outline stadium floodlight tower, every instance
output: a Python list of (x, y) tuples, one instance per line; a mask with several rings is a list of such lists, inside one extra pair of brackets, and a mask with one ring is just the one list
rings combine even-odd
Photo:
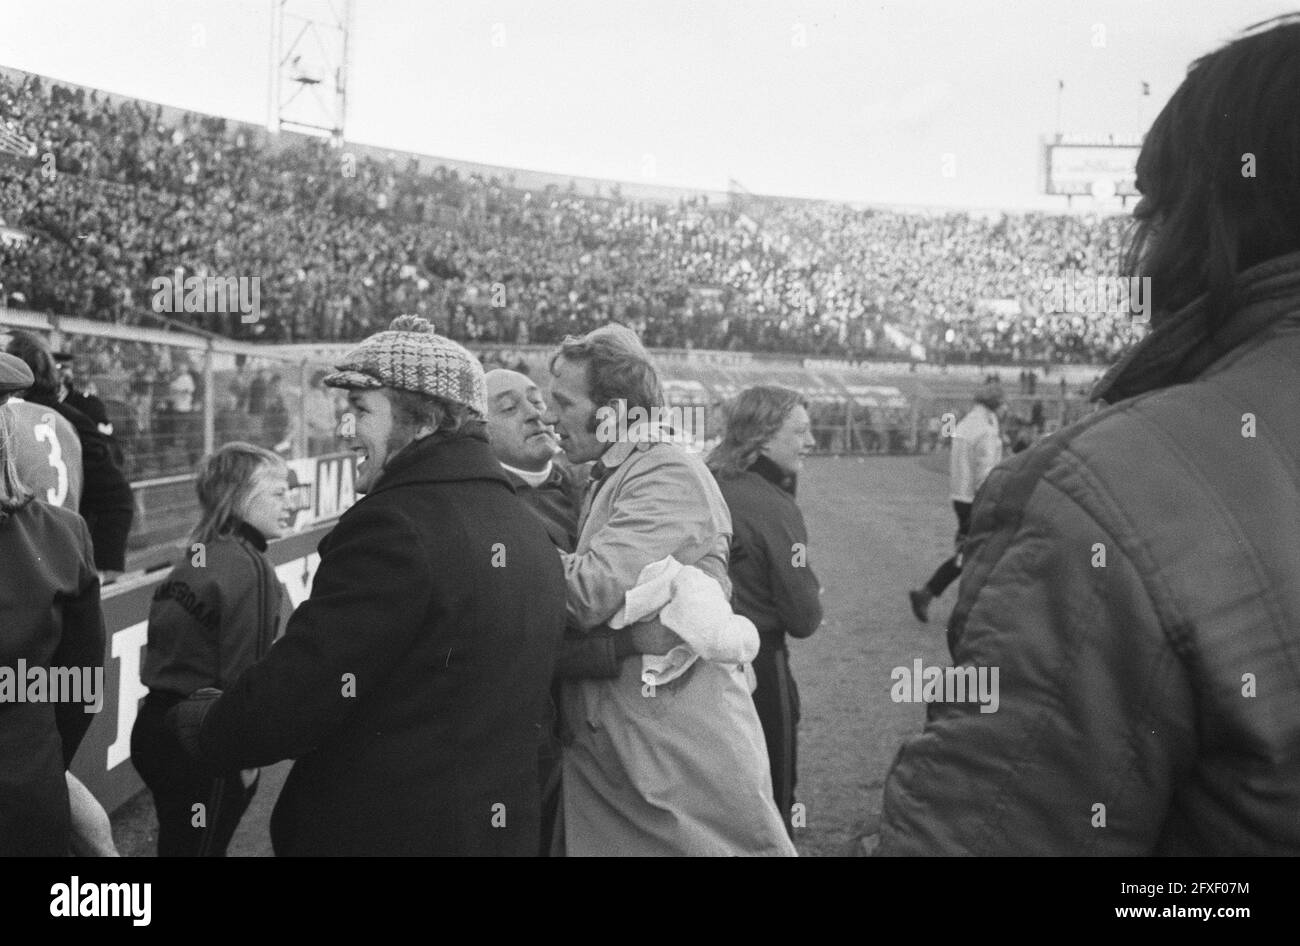
[(288, 128), (309, 133), (328, 133), (334, 146), (341, 147), (345, 133), (352, 0), (271, 0), (271, 32), (268, 128), (273, 133)]

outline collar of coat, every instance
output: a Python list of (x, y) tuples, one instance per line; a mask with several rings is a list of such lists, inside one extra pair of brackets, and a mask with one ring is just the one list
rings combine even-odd
[(600, 458), (592, 466), (590, 472), (590, 481), (594, 483), (600, 482), (611, 472), (624, 462), (635, 452), (648, 450), (659, 441), (651, 439), (633, 441), (629, 439), (616, 442), (610, 446)]
[(233, 532), (247, 541), (255, 547), (258, 551), (265, 552), (269, 546), (264, 535), (258, 530), (240, 518), (236, 523)]
[(1232, 312), (1218, 327), (1212, 326), (1206, 295), (1199, 298), (1181, 310), (1167, 317), (1112, 367), (1095, 385), (1090, 399), (1114, 403), (1150, 391), (1193, 380), (1229, 352), (1284, 317), (1296, 314), (1300, 303), (1300, 252), (1271, 259), (1238, 274)]
[(87, 414), (54, 395), (36, 395), (29, 391), (23, 398), (31, 403), (52, 408), (69, 422), (79, 434), (90, 432), (100, 433), (98, 426)]
[(482, 479), (499, 481), (513, 491), (514, 486), (491, 451), (488, 443), (475, 437), (455, 435), (449, 438), (435, 433), (409, 444), (393, 456), (368, 495), (373, 495), (393, 487), (415, 483), (449, 482)]
[(756, 474), (792, 496), (796, 494), (797, 477), (785, 471), (767, 456), (760, 454), (748, 468), (748, 471)]

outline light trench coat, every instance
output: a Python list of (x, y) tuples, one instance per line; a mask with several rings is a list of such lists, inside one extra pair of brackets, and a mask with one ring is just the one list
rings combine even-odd
[[(652, 689), (640, 680), (641, 659), (624, 659), (618, 678), (564, 681), (561, 707), (571, 740), (564, 750), (564, 852), (570, 856), (743, 855), (795, 855), (774, 800), (764, 737), (742, 665), (698, 661), (681, 677)], [(617, 612), (645, 566), (670, 555), (715, 577), (730, 596), (727, 563), (732, 521), (724, 499), (701, 458), (673, 443), (615, 443), (600, 460), (607, 472), (602, 482), (588, 486), (575, 553), (564, 557), (569, 621), (587, 630), (599, 626)]]

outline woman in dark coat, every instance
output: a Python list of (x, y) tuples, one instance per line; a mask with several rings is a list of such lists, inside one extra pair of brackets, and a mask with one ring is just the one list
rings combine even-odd
[[(10, 456), (11, 425), (8, 409), (0, 405), (0, 577), (0, 856), (63, 856), (68, 853), (71, 823), (66, 770), (94, 716), (86, 708), (101, 691), (105, 639), (97, 576), (87, 526), (75, 513), (41, 502), (21, 485)], [(52, 668), (72, 668), (83, 685), (80, 702), (64, 698), (55, 702)], [(48, 682), (40, 699), (33, 701), (33, 674)], [(84, 688), (88, 679), (95, 692)]]
[(785, 388), (758, 386), (742, 392), (728, 410), (724, 437), (707, 459), (731, 512), (733, 529), (730, 563), (734, 610), (754, 622), (760, 637), (760, 652), (752, 665), (758, 682), (753, 695), (766, 740), (776, 802), (790, 830), (796, 778), (797, 725), (800, 715), (798, 693), (787, 660), (787, 637), (808, 638), (821, 623), (820, 586), (807, 561), (808, 532), (793, 495), (803, 455), (813, 444), (807, 406), (799, 393)]

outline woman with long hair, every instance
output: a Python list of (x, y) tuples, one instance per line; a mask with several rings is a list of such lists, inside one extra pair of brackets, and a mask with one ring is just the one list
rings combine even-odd
[(132, 762), (153, 794), (159, 823), (158, 856), (224, 856), (231, 837), (256, 790), (256, 770), (212, 772), (190, 759), (165, 721), (166, 711), (201, 688), (225, 689), (268, 650), (290, 615), (289, 599), (265, 553), (268, 540), (282, 536), (290, 516), (288, 470), (283, 460), (269, 451), (245, 442), (228, 443), (201, 462), (195, 484), (202, 513), (183, 558), (153, 595), (141, 679), (149, 690), (131, 736)]
[[(12, 455), (12, 420), (5, 402), (10, 392), (0, 387), (0, 738), (0, 856), (66, 856), (71, 840), (71, 815), (66, 770), (94, 716), (86, 709), (100, 693), (105, 641), (99, 582), (86, 523), (75, 513), (37, 500), (19, 479)], [(67, 668), (82, 685), (81, 694), (56, 693), (55, 679), (71, 679), (67, 673), (51, 674), (53, 668)], [(0, 369), (17, 370), (15, 357), (0, 353)], [(47, 682), (38, 692), (30, 686), (37, 677)]]
[(753, 621), (760, 636), (760, 650), (752, 665), (757, 681), (753, 697), (767, 745), (775, 799), (787, 826), (791, 830), (796, 778), (797, 730), (800, 714), (798, 693), (788, 664), (787, 637), (806, 638), (821, 624), (820, 586), (807, 561), (808, 532), (795, 499), (795, 486), (805, 452), (813, 445), (807, 404), (798, 392), (775, 386), (756, 386), (743, 391), (727, 409), (724, 435), (707, 460), (731, 512), (733, 530), (729, 568), (735, 612)]

